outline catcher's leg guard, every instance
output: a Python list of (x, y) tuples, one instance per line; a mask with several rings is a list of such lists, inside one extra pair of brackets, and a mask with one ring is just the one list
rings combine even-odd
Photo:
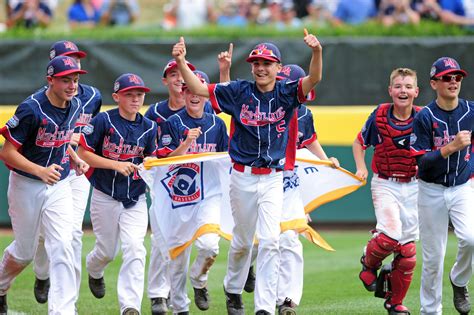
[(390, 274), (390, 280), (392, 292), (390, 300), (392, 305), (402, 304), (403, 300), (405, 297), (410, 286), (413, 277), (413, 273), (416, 265), (416, 246), (414, 242), (412, 242), (405, 244), (401, 245), (399, 253), (396, 257), (392, 263), (392, 271)]
[(385, 264), (381, 269), (376, 281), (376, 288), (374, 294), (375, 297), (386, 299), (388, 298), (391, 292), (390, 276), (391, 268), (391, 264)]
[(359, 275), (359, 277), (368, 291), (375, 291), (377, 276), (377, 271), (380, 267), (384, 259), (392, 253), (397, 248), (398, 242), (395, 240), (382, 233), (377, 233), (368, 243), (365, 249), (364, 254), (361, 259), (362, 266), (362, 270)]

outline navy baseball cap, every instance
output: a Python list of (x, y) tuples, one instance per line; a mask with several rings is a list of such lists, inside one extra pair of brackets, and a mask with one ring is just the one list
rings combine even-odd
[(64, 56), (75, 55), (79, 58), (83, 58), (87, 56), (88, 55), (84, 52), (79, 50), (76, 44), (70, 41), (65, 40), (61, 40), (61, 41), (56, 42), (51, 46), (49, 56), (50, 60), (58, 56)]
[[(196, 70), (192, 72), (200, 79), (202, 83), (206, 83), (209, 84), (210, 82), (208, 75), (202, 71)], [(183, 82), (182, 87), (183, 90), (187, 88), (186, 84), (187, 83)]]
[[(175, 60), (176, 59), (172, 59), (168, 61), (168, 62), (165, 66), (163, 72), (163, 78), (165, 78), (168, 72), (173, 69), (177, 67), (177, 64)], [(186, 63), (188, 66), (192, 71), (196, 70), (195, 66), (189, 62), (187, 60)]]
[(256, 45), (250, 53), (248, 58), (246, 60), (247, 62), (251, 62), (258, 59), (264, 59), (279, 63), (281, 62), (281, 55), (279, 49), (274, 44), (270, 43), (259, 43), (261, 44)]
[(290, 64), (282, 67), (281, 71), (279, 72), (278, 73), (276, 78), (279, 80), (286, 79), (293, 81), (294, 81), (306, 76), (306, 74), (304, 70), (299, 66), (294, 64)]
[(88, 72), (81, 69), (73, 58), (66, 56), (58, 56), (49, 61), (47, 68), (47, 76), (56, 77), (60, 77), (75, 73), (84, 74)]
[(115, 80), (114, 85), (114, 93), (124, 92), (125, 91), (133, 89), (139, 89), (144, 91), (145, 93), (150, 92), (150, 88), (146, 87), (144, 82), (141, 77), (135, 74), (130, 73), (126, 73), (121, 75)]
[(431, 79), (443, 76), (444, 75), (451, 73), (459, 73), (463, 75), (463, 76), (467, 76), (469, 74), (464, 70), (462, 70), (459, 64), (455, 59), (448, 57), (441, 57), (434, 62), (431, 68), (430, 75)]

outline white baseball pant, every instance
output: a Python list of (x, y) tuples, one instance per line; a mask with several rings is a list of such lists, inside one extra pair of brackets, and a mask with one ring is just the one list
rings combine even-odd
[(371, 182), (371, 189), (374, 208), (377, 221), (376, 230), (383, 233), (393, 239), (397, 240), (401, 245), (418, 239), (419, 232), (418, 227), (418, 211), (417, 207), (418, 191), (417, 179), (406, 183), (388, 179), (379, 178), (375, 173)]
[(443, 269), (448, 233), (449, 218), (454, 226), (454, 232), (458, 241), (458, 251), (456, 260), (450, 272), (450, 278), (455, 285), (461, 287), (467, 285), (472, 275), (472, 268), (474, 249), (474, 215), (473, 208), (474, 200), (470, 183), (466, 183), (458, 186), (448, 187), (419, 180), (419, 194), (418, 198), (420, 237), (423, 259), (420, 294), (421, 314), (442, 314), (442, 307)]
[[(190, 274), (189, 274), (192, 286), (196, 288), (202, 288), (207, 287), (208, 274), (210, 266), (212, 265), (219, 251), (219, 244), (220, 236), (214, 233), (210, 233), (199, 236), (194, 243), (197, 249), (197, 255), (190, 269)], [(173, 312), (176, 313), (189, 311), (189, 307), (190, 301), (187, 294), (186, 281), (192, 246), (188, 246), (180, 255), (170, 262), (171, 296), (170, 304), (173, 305)]]
[(279, 250), (280, 222), (283, 200), (283, 179), (282, 172), (273, 172), (267, 175), (254, 175), (250, 173), (250, 169), (246, 168), (244, 173), (232, 169), (230, 187), (230, 199), (234, 221), (233, 236), (229, 250), (227, 271), (224, 281), (225, 290), (230, 293), (241, 294), (246, 281), (249, 268), (254, 237), (256, 235), (259, 241), (257, 261), (256, 284), (254, 297), (255, 311), (262, 310), (275, 314), (276, 293), (279, 265)]
[(8, 192), (9, 212), (15, 239), (5, 250), (0, 267), (0, 295), (6, 294), (11, 284), (15, 278), (33, 259), (39, 236), (40, 229), (44, 231), (46, 252), (50, 261), (50, 279), (51, 285), (49, 293), (48, 310), (49, 314), (75, 314), (76, 288), (76, 280), (73, 263), (72, 234), (73, 219), (72, 214), (72, 195), (69, 183), (63, 180), (52, 186), (43, 183), (43, 182), (20, 175), (10, 171)]
[[(80, 290), (82, 262), (82, 238), (83, 234), (82, 227), (90, 189), (90, 184), (85, 175), (77, 176), (74, 170), (72, 170), (66, 180), (70, 183), (73, 201), (73, 221), (72, 244), (74, 255), (74, 266), (76, 277), (76, 284), (77, 288), (76, 295), (77, 295), (76, 300), (78, 299)], [(33, 267), (35, 274), (38, 279), (45, 280), (49, 278), (49, 265), (48, 258), (44, 246), (44, 238), (43, 233), (40, 233), (38, 247), (35, 254)]]
[(148, 217), (146, 199), (145, 195), (140, 196), (139, 201), (133, 206), (125, 209), (122, 203), (96, 189), (93, 189), (90, 211), (93, 228), (96, 240), (93, 250), (86, 257), (86, 267), (90, 276), (97, 279), (103, 277), (105, 268), (117, 255), (121, 244), (123, 261), (118, 275), (117, 290), (121, 313), (126, 308), (131, 307), (140, 311), (144, 288), (144, 273), (146, 257), (146, 250), (143, 243), (147, 231)]
[[(170, 289), (169, 266), (169, 261), (163, 255), (159, 247), (162, 246), (166, 246), (165, 243), (154, 237), (154, 233), (151, 236), (151, 246), (150, 261), (148, 269), (148, 295), (150, 299), (159, 297), (167, 299), (169, 295)], [(151, 219), (151, 213), (150, 215), (150, 221)]]

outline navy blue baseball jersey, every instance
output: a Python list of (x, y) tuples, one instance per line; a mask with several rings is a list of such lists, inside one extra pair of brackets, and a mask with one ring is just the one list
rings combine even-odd
[[(81, 104), (80, 100), (74, 97), (64, 109), (53, 106), (48, 99), (46, 95), (46, 89), (37, 92), (26, 99), (18, 106), (14, 115), (1, 130), (2, 135), (16, 147), (20, 149), (21, 154), (30, 161), (43, 167), (47, 167), (53, 164), (60, 165), (63, 169), (61, 172), (61, 180), (65, 178), (69, 174), (70, 168), (69, 155), (67, 150), (75, 125), (80, 113)], [(20, 170), (14, 169), (14, 171), (22, 175), (36, 179), (40, 178)]]
[(232, 116), (230, 135), (229, 153), (233, 161), (240, 164), (257, 167), (268, 167), (280, 169), (284, 168), (286, 155), (290, 154), (287, 150), (296, 150), (296, 146), (287, 145), (289, 137), (288, 133), (290, 120), (294, 114), (294, 110), (307, 100), (302, 92), (301, 81), (277, 81), (273, 90), (265, 93), (260, 92), (254, 82), (238, 80), (229, 82), (209, 85), (210, 100), (216, 112), (224, 112)]
[(315, 141), (317, 139), (317, 135), (314, 126), (313, 116), (311, 110), (304, 105), (300, 105), (302, 106), (298, 109), (298, 130), (297, 149), (301, 149)]
[(80, 99), (82, 104), (81, 111), (78, 119), (76, 123), (76, 128), (75, 132), (81, 132), (83, 126), (87, 126), (91, 122), (92, 118), (96, 116), (100, 111), (102, 103), (102, 98), (100, 93), (98, 89), (94, 87), (80, 83), (78, 89), (78, 94), (75, 96)]
[[(143, 162), (144, 157), (149, 156), (154, 154), (156, 150), (156, 142), (157, 128), (155, 123), (138, 113), (135, 121), (128, 121), (120, 116), (118, 108), (100, 113), (92, 120), (90, 125), (83, 127), (81, 137), (80, 144), (86, 149), (100, 156), (113, 160), (124, 162), (131, 162), (138, 165)], [(117, 200), (122, 202), (125, 207), (129, 207), (135, 204), (138, 200), (139, 196), (145, 193), (146, 185), (136, 171), (129, 176), (125, 176), (113, 170), (107, 169), (90, 169), (87, 175), (93, 187)]]
[[(144, 116), (149, 119), (156, 122), (158, 124), (158, 128), (159, 138), (161, 135), (161, 129), (163, 124), (168, 118), (177, 113), (184, 110), (184, 107), (178, 110), (172, 110), (169, 106), (169, 99), (159, 102), (150, 105)], [(207, 101), (204, 106), (204, 112), (214, 114), (214, 111), (209, 101)]]
[(435, 101), (432, 102), (420, 111), (416, 116), (413, 123), (413, 132), (411, 138), (411, 147), (412, 155), (416, 157), (419, 166), (418, 175), (424, 181), (443, 185), (448, 187), (463, 184), (469, 179), (471, 172), (469, 162), (471, 154), (471, 145), (459, 151), (452, 154), (445, 159), (441, 156), (440, 149), (444, 146), (453, 141), (459, 131), (463, 130), (474, 131), (474, 103), (459, 98), (459, 104), (453, 111), (446, 111), (438, 107)]
[(175, 150), (186, 138), (189, 130), (200, 127), (202, 133), (191, 145), (185, 154), (190, 154), (208, 152), (224, 152), (228, 150), (228, 137), (226, 127), (224, 121), (215, 115), (206, 113), (200, 118), (193, 118), (184, 110), (170, 117), (164, 126), (162, 135), (159, 141), (159, 154), (165, 156)]

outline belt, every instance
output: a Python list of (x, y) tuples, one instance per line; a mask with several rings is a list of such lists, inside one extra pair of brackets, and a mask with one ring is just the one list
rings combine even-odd
[(283, 170), (279, 169), (272, 168), (258, 167), (252, 167), (236, 163), (233, 164), (233, 169), (240, 172), (249, 174), (258, 175), (266, 175), (277, 172), (281, 172)]
[(377, 174), (378, 177), (382, 179), (396, 182), (407, 183), (417, 180), (417, 178), (416, 176), (412, 177), (389, 177), (381, 174)]

